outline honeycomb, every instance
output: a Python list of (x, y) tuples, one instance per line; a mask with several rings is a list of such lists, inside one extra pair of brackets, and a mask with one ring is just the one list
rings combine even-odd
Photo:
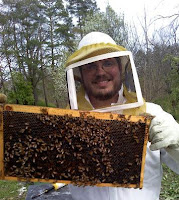
[(4, 150), (4, 176), (28, 179), (44, 179), (47, 181), (53, 179), (54, 181), (61, 180), (66, 180), (77, 185), (95, 185), (103, 183), (110, 183), (114, 185), (128, 187), (131, 185), (134, 187), (140, 187), (141, 177), (141, 167), (143, 156), (144, 142), (147, 138), (148, 132), (148, 125), (144, 122), (140, 120), (136, 122), (132, 122), (124, 116), (119, 115), (120, 120), (107, 119), (97, 119), (91, 116), (86, 117), (82, 114), (78, 117), (74, 117), (70, 115), (62, 115), (64, 116), (33, 113), (8, 111), (3, 111)]

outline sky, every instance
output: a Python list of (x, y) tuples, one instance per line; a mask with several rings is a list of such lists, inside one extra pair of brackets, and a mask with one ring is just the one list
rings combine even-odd
[(103, 11), (105, 11), (105, 8), (108, 3), (114, 10), (117, 14), (124, 13), (124, 16), (127, 22), (132, 23), (133, 23), (138, 27), (140, 28), (140, 23), (144, 21), (144, 10), (146, 10), (146, 13), (148, 25), (152, 23), (153, 24), (149, 26), (154, 30), (154, 27), (165, 26), (169, 23), (169, 20), (165, 19), (166, 20), (161, 20), (153, 21), (160, 15), (165, 16), (165, 17), (170, 15), (177, 14), (179, 15), (179, 0), (128, 0), (96, 0), (98, 7)]

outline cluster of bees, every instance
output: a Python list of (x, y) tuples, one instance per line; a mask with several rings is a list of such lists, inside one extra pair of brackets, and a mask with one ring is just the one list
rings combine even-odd
[(69, 115), (61, 116), (43, 114), (25, 113), (4, 111), (4, 153), (5, 175), (29, 179), (35, 178), (40, 179), (69, 180), (73, 183), (79, 185), (94, 185), (100, 183), (127, 184), (140, 183), (141, 162), (145, 127), (145, 123), (139, 122), (134, 124), (128, 120), (124, 119), (120, 121), (114, 120), (103, 120), (92, 117), (86, 117), (82, 115), (79, 117), (73, 117)]

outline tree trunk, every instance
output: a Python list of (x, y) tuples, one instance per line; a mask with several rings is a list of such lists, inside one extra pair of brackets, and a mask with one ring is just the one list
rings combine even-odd
[(42, 83), (43, 91), (45, 100), (45, 104), (48, 108), (48, 102), (47, 97), (45, 84), (45, 80), (43, 68), (43, 65), (41, 65), (42, 77)]
[(6, 94), (6, 89), (4, 83), (3, 77), (3, 73), (1, 69), (2, 67), (1, 65), (0, 67), (0, 71), (1, 83), (0, 82), (1, 85), (0, 90), (2, 88), (3, 93)]
[[(45, 79), (43, 65), (43, 59), (42, 46), (40, 46), (40, 57), (41, 65), (42, 79), (42, 83), (43, 91), (45, 100), (45, 104), (48, 108), (48, 101), (46, 91), (45, 83)], [(41, 27), (40, 29), (40, 42), (42, 42)]]
[(33, 86), (33, 91), (34, 101), (34, 105), (37, 105), (38, 101), (38, 96), (37, 92), (36, 87)]

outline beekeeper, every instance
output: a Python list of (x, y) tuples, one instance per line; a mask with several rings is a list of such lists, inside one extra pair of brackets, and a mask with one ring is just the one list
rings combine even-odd
[(68, 88), (70, 105), (71, 109), (90, 110), (94, 110), (98, 112), (111, 112), (124, 114), (137, 115), (147, 113), (155, 116), (151, 123), (149, 131), (149, 139), (146, 157), (144, 180), (143, 189), (124, 188), (116, 187), (104, 187), (88, 186), (84, 187), (69, 185), (70, 191), (74, 199), (75, 200), (155, 200), (159, 200), (161, 186), (162, 172), (162, 163), (164, 163), (174, 171), (179, 174), (179, 125), (170, 114), (163, 111), (160, 106), (152, 103), (145, 102), (142, 96), (140, 85), (131, 52), (127, 51), (124, 47), (118, 46), (112, 38), (106, 34), (99, 32), (91, 32), (84, 37), (80, 42), (77, 51), (70, 56), (66, 63), (66, 68)]

